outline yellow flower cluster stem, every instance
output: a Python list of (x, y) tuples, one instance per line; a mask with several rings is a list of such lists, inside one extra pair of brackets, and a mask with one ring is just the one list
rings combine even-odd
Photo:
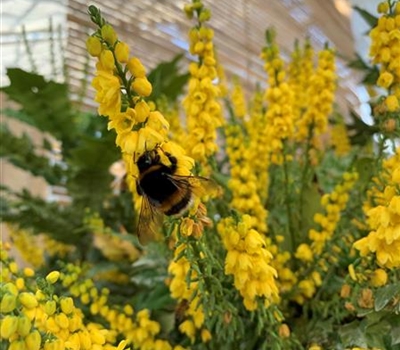
[(214, 33), (212, 29), (207, 27), (206, 24), (210, 17), (210, 11), (204, 7), (201, 1), (193, 1), (193, 3), (186, 5), (185, 10), (190, 17), (197, 16), (197, 23), (195, 27), (190, 29), (189, 36), (190, 54), (197, 56), (197, 62), (190, 63), (189, 70), (190, 76), (187, 95), (182, 102), (185, 110), (187, 121), (187, 129), (188, 135), (185, 144), (188, 154), (206, 168), (207, 164), (207, 159), (215, 154), (217, 150), (217, 145), (216, 141), (217, 137), (216, 129), (221, 126), (223, 121), (222, 114), (222, 109), (217, 97), (221, 97), (220, 87), (213, 82), (217, 77), (216, 60), (214, 54), (214, 46), (212, 41)]
[(233, 275), (235, 287), (243, 298), (243, 302), (246, 309), (253, 312), (257, 307), (257, 298), (260, 298), (266, 306), (278, 300), (278, 290), (275, 279), (277, 277), (276, 270), (270, 266), (272, 255), (267, 249), (262, 235), (255, 230), (251, 228), (252, 222), (251, 217), (247, 215), (243, 215), (240, 222), (237, 222), (231, 217), (226, 218), (219, 222), (217, 228), (227, 253), (225, 261), (225, 274), (229, 275)]

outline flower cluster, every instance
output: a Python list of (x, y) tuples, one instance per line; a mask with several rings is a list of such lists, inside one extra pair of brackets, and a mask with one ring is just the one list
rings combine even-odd
[(256, 228), (261, 233), (267, 233), (266, 219), (268, 214), (261, 201), (258, 191), (257, 184), (259, 180), (255, 175), (250, 158), (251, 154), (241, 131), (241, 126), (237, 124), (230, 124), (225, 127), (226, 141), (226, 151), (231, 165), (230, 172), (231, 177), (228, 183), (228, 185), (232, 192), (232, 197), (231, 204), (232, 208), (242, 213), (248, 214), (252, 220), (252, 227)]
[(179, 326), (179, 330), (190, 338), (192, 343), (194, 342), (196, 334), (196, 330), (203, 327), (205, 317), (202, 305), (200, 303), (198, 289), (198, 282), (195, 281), (198, 275), (196, 271), (191, 268), (190, 263), (186, 257), (182, 256), (187, 246), (183, 243), (175, 250), (174, 259), (170, 264), (168, 270), (172, 277), (169, 286), (171, 292), (171, 296), (181, 304), (188, 304), (181, 311), (182, 315), (178, 315), (180, 319), (186, 318)]
[[(309, 232), (309, 238), (312, 244), (302, 243), (298, 246), (294, 256), (305, 264), (303, 266), (312, 266), (317, 260), (319, 264), (318, 269), (325, 272), (327, 268), (326, 261), (335, 262), (331, 252), (327, 249), (327, 243), (331, 241), (341, 217), (341, 213), (346, 207), (349, 197), (349, 192), (353, 187), (358, 178), (358, 173), (354, 172), (347, 172), (343, 174), (343, 183), (335, 186), (334, 190), (330, 193), (324, 195), (321, 199), (321, 204), (327, 214), (316, 213), (314, 216), (314, 222), (320, 226), (320, 230), (312, 229)], [(298, 284), (299, 294), (294, 298), (300, 304), (304, 303), (305, 298), (310, 298), (315, 294), (317, 286), (321, 285), (321, 275), (316, 266), (307, 273), (307, 276), (303, 276), (303, 271), (298, 271), (298, 275), (302, 277)], [(331, 248), (335, 251), (335, 245)]]
[(121, 149), (128, 173), (134, 175), (128, 178), (128, 184), (131, 190), (135, 192), (135, 183), (132, 179), (137, 177), (138, 171), (135, 161), (146, 151), (153, 150), (157, 145), (162, 145), (164, 151), (169, 152), (165, 147), (179, 152), (173, 154), (177, 159), (178, 164), (182, 168), (186, 168), (183, 172), (186, 176), (189, 172), (193, 163), (189, 157), (184, 156), (184, 151), (175, 144), (166, 146), (169, 129), (169, 123), (159, 111), (151, 109), (153, 105), (146, 102), (145, 97), (151, 96), (152, 86), (146, 76), (146, 70), (138, 57), (130, 56), (128, 44), (119, 40), (112, 26), (106, 23), (97, 9), (92, 5), (89, 9), (92, 21), (100, 27), (87, 41), (87, 49), (90, 54), (98, 59), (96, 76), (93, 80), (92, 84), (96, 91), (95, 101), (99, 103), (98, 113), (109, 117), (108, 129), (115, 129), (117, 134), (116, 143)]
[(193, 3), (185, 6), (185, 11), (190, 18), (197, 16), (197, 25), (190, 30), (189, 37), (190, 53), (198, 57), (197, 62), (190, 63), (189, 70), (190, 76), (188, 88), (188, 93), (183, 102), (187, 120), (187, 130), (188, 134), (185, 146), (191, 156), (203, 166), (207, 165), (207, 158), (215, 154), (217, 150), (216, 137), (217, 139), (216, 129), (222, 125), (222, 109), (218, 99), (221, 94), (219, 87), (213, 83), (217, 76), (216, 61), (214, 54), (213, 37), (214, 33), (212, 29), (207, 27), (206, 23), (210, 18), (211, 14), (209, 10), (205, 8), (200, 0), (193, 0)]
[(309, 40), (306, 40), (302, 49), (297, 41), (294, 50), (292, 53), (291, 60), (288, 69), (288, 82), (296, 97), (293, 102), (293, 111), (296, 124), (307, 108), (309, 99), (308, 90), (311, 76), (312, 76), (314, 68), (313, 63), (314, 51)]
[(332, 128), (331, 131), (331, 135), (330, 142), (335, 152), (338, 156), (345, 156), (350, 151), (351, 147), (350, 141), (347, 132), (346, 127), (343, 121), (339, 121), (341, 122), (337, 122)]
[(236, 223), (234, 218), (230, 217), (219, 222), (217, 228), (227, 252), (225, 263), (225, 274), (234, 276), (234, 286), (240, 293), (243, 298), (244, 307), (249, 310), (255, 310), (257, 307), (257, 297), (261, 298), (266, 306), (278, 300), (278, 289), (275, 280), (277, 276), (276, 271), (270, 265), (272, 257), (271, 253), (266, 249), (264, 240), (261, 234), (252, 228), (252, 222), (251, 217), (247, 215), (243, 215), (240, 222)]
[(370, 55), (374, 63), (380, 65), (380, 73), (377, 81), (377, 85), (388, 90), (389, 94), (385, 98), (385, 103), (386, 107), (389, 112), (396, 112), (400, 110), (400, 106), (399, 102), (400, 96), (400, 52), (399, 48), (400, 42), (400, 5), (398, 2), (393, 9), (391, 1), (384, 1), (378, 5), (378, 10), (382, 15), (379, 19), (376, 26), (370, 31), (371, 44), (370, 51)]
[(375, 188), (375, 190), (370, 192), (370, 200), (375, 201), (376, 205), (371, 207), (370, 205), (365, 206), (366, 214), (368, 217), (368, 224), (371, 231), (367, 236), (355, 242), (354, 247), (360, 251), (361, 256), (367, 256), (371, 254), (375, 254), (378, 265), (384, 268), (390, 269), (400, 267), (400, 255), (398, 254), (400, 247), (400, 236), (398, 233), (400, 229), (399, 223), (400, 221), (400, 194), (398, 189), (400, 182), (400, 149), (398, 149), (395, 155), (383, 163), (383, 173), (380, 180), (376, 179), (384, 188), (382, 192)]
[(257, 184), (257, 192), (262, 201), (266, 201), (268, 194), (268, 184), (269, 178), (267, 168), (268, 170), (270, 162), (269, 151), (269, 144), (265, 141), (267, 138), (266, 116), (263, 107), (263, 94), (261, 90), (255, 92), (251, 105), (249, 108), (249, 120), (244, 124), (247, 132), (250, 144), (249, 145), (249, 153), (248, 160), (257, 179), (256, 186)]
[(2, 268), (7, 271), (7, 276), (3, 275), (0, 294), (2, 315), (1, 324), (1, 339), (8, 344), (10, 349), (51, 350), (77, 349), (110, 350), (120, 350), (125, 349), (126, 341), (122, 341), (117, 347), (108, 339), (109, 331), (99, 324), (86, 321), (81, 309), (76, 307), (73, 298), (66, 296), (59, 296), (54, 293), (54, 286), (60, 278), (60, 271), (52, 271), (44, 278), (37, 279), (37, 285), (34, 279), (35, 273), (29, 268), (20, 270), (15, 262), (8, 255), (7, 251), (2, 248), (1, 255)]
[(283, 162), (283, 150), (285, 141), (293, 136), (294, 128), (293, 100), (294, 96), (288, 83), (283, 60), (280, 56), (278, 45), (275, 42), (275, 34), (271, 29), (267, 33), (267, 45), (263, 50), (262, 57), (265, 61), (264, 68), (268, 75), (268, 87), (265, 93), (265, 99), (267, 102), (266, 118), (267, 126), (266, 134), (270, 144), (271, 162), (279, 164)]
[(316, 137), (326, 132), (328, 124), (328, 115), (332, 112), (333, 108), (334, 93), (336, 89), (335, 59), (335, 55), (333, 49), (326, 48), (318, 53), (318, 64), (315, 70), (309, 79), (307, 92), (308, 98), (307, 109), (299, 120), (296, 126), (297, 130), (296, 135), (296, 139), (301, 140), (305, 140), (310, 138), (310, 130), (312, 130), (314, 134), (314, 142), (317, 141)]

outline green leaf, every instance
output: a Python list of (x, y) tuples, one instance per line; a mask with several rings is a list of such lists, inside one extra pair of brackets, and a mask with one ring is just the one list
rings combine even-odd
[(63, 143), (65, 151), (76, 142), (76, 131), (71, 103), (69, 98), (67, 85), (51, 81), (46, 81), (43, 76), (36, 74), (27, 72), (17, 68), (11, 68), (7, 70), (7, 74), (10, 80), (10, 85), (1, 89), (7, 94), (10, 99), (18, 103), (21, 109), (24, 121), (44, 132), (48, 132)]
[[(1, 216), (1, 221), (15, 224), (21, 228), (30, 230), (35, 234), (45, 233), (57, 240), (68, 243), (81, 245), (86, 233), (82, 223), (83, 219), (81, 210), (77, 210), (74, 206), (68, 205), (61, 207), (56, 203), (48, 202), (41, 198), (33, 196), (25, 189), (20, 192), (15, 192), (3, 186), (2, 190), (3, 194), (0, 196)], [(12, 196), (13, 200), (8, 199)]]
[(109, 171), (111, 164), (120, 158), (120, 150), (114, 145), (114, 133), (108, 133), (105, 138), (82, 137), (80, 145), (72, 150), (70, 158), (67, 159), (72, 174), (68, 180), (67, 187), (70, 194), (74, 199), (75, 204), (83, 208), (89, 207), (96, 211), (100, 210), (103, 204), (104, 199), (106, 195), (111, 193), (111, 183), (113, 178)]
[(400, 283), (396, 283), (398, 284), (393, 284), (385, 286), (376, 290), (375, 295), (375, 301), (374, 308), (377, 312), (378, 311), (382, 310), (392, 299), (399, 295), (400, 295)]
[(160, 63), (156, 68), (152, 70), (148, 76), (148, 80), (152, 83), (153, 87), (152, 95), (151, 96), (153, 100), (157, 100), (162, 96), (168, 97), (167, 98), (170, 102), (174, 102), (183, 91), (183, 89), (187, 82), (189, 78), (189, 73), (179, 74), (179, 64), (182, 58), (183, 58), (183, 54), (179, 54), (170, 61)]
[(375, 66), (373, 67), (368, 69), (366, 74), (361, 82), (362, 83), (366, 85), (376, 85), (376, 83), (378, 79), (380, 74), (379, 69)]
[(354, 6), (354, 10), (358, 13), (359, 13), (362, 18), (369, 24), (371, 28), (376, 26), (378, 22), (378, 18), (374, 16), (365, 10), (357, 6)]
[(362, 58), (359, 54), (356, 54), (356, 59), (355, 59), (352, 61), (351, 61), (346, 65), (350, 68), (361, 70), (363, 71), (366, 70), (370, 69), (370, 67)]
[(354, 321), (352, 322), (341, 327), (340, 327), (339, 331), (339, 335), (343, 344), (347, 347), (352, 346), (367, 347), (367, 342), (366, 338), (364, 334), (360, 328), (360, 324), (359, 321)]

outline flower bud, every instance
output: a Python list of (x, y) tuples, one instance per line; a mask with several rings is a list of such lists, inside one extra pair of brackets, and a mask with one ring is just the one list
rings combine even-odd
[(133, 57), (128, 61), (127, 65), (130, 72), (135, 78), (141, 78), (145, 77), (146, 73), (146, 69), (145, 68), (139, 59), (135, 57)]
[(371, 280), (371, 285), (375, 287), (380, 287), (385, 286), (388, 280), (388, 276), (385, 270), (381, 269), (376, 269), (373, 274)]
[(38, 350), (40, 349), (41, 341), (41, 337), (39, 331), (35, 330), (32, 331), (32, 332), (28, 334), (25, 338), (25, 344), (28, 350)]
[(392, 112), (396, 111), (400, 109), (399, 100), (395, 95), (390, 95), (386, 98), (385, 103), (387, 107), (388, 111)]
[(107, 24), (101, 28), (101, 34), (103, 38), (108, 44), (113, 45), (117, 40), (117, 35), (115, 31), (111, 25)]
[(24, 292), (20, 294), (19, 295), (19, 300), (22, 305), (28, 309), (32, 309), (36, 307), (38, 304), (38, 302), (34, 295), (35, 294), (33, 294), (29, 292)]
[(99, 39), (99, 38), (92, 36), (90, 36), (86, 41), (86, 47), (89, 54), (94, 57), (98, 57), (102, 51), (103, 48), (100, 40)]
[(152, 91), (152, 86), (150, 82), (148, 81), (146, 77), (139, 77), (134, 80), (132, 84), (132, 88), (138, 95), (146, 97), (150, 95)]
[(53, 271), (49, 273), (46, 277), (46, 281), (51, 284), (53, 284), (57, 282), (60, 276), (60, 272), (58, 271)]
[(100, 55), (100, 58), (99, 58), (101, 65), (104, 70), (113, 70), (115, 66), (115, 63), (113, 53), (109, 50), (103, 50)]
[(136, 117), (136, 121), (140, 123), (145, 121), (147, 117), (148, 117), (150, 112), (150, 108), (146, 102), (142, 100), (135, 104)]
[(48, 300), (45, 304), (44, 309), (45, 313), (49, 316), (53, 315), (55, 313), (56, 309), (56, 302), (53, 300)]
[(0, 332), (1, 338), (5, 339), (9, 339), (17, 330), (18, 326), (18, 317), (16, 316), (8, 315), (3, 318), (1, 323)]
[(68, 314), (72, 313), (74, 305), (73, 300), (71, 297), (65, 297), (60, 300), (60, 304), (61, 310), (62, 312), (68, 315)]
[(18, 318), (18, 328), (17, 330), (20, 336), (23, 337), (27, 336), (29, 333), (31, 329), (31, 322), (28, 317), (27, 317), (23, 315), (19, 317)]
[(16, 305), (16, 296), (10, 293), (5, 293), (7, 294), (4, 294), (1, 300), (0, 308), (2, 313), (7, 313), (11, 312), (15, 309)]
[(118, 61), (122, 63), (127, 63), (129, 58), (129, 47), (126, 43), (122, 42), (118, 42), (116, 45), (115, 50), (115, 54)]

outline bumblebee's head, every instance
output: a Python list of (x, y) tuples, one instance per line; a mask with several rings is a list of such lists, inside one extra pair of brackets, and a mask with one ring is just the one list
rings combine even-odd
[(148, 169), (152, 166), (160, 163), (160, 157), (157, 151), (155, 150), (151, 150), (153, 151), (145, 151), (139, 158), (137, 162), (137, 165), (140, 172), (142, 172)]

